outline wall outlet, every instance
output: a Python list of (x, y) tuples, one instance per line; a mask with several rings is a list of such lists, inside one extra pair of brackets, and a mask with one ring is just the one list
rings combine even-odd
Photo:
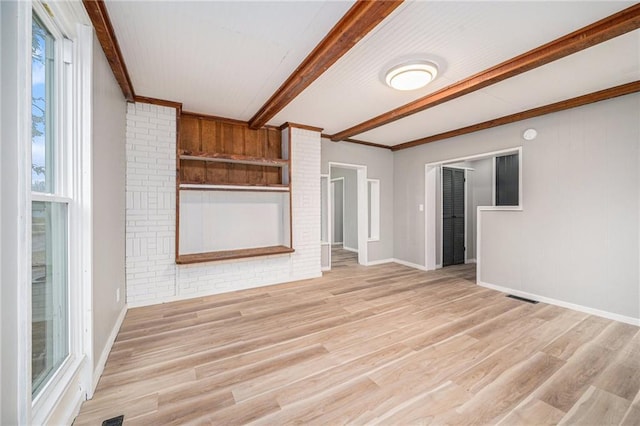
[(120, 288), (119, 288), (117, 289), (116, 290), (116, 302), (120, 302)]
[(423, 204), (419, 204), (419, 211), (422, 211), (420, 212), (424, 211), (424, 206)]

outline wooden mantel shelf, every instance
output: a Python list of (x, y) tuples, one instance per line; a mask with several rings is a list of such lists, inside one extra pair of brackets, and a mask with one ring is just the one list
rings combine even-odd
[(288, 185), (278, 184), (265, 184), (261, 185), (257, 184), (231, 184), (217, 185), (198, 183), (181, 183), (179, 187), (180, 190), (199, 190), (201, 191), (206, 190), (229, 191), (243, 191), (266, 192), (288, 192), (290, 189)]
[(242, 164), (267, 166), (278, 167), (283, 167), (289, 164), (288, 160), (277, 158), (268, 158), (234, 154), (211, 153), (205, 152), (186, 150), (180, 150), (180, 160), (208, 161), (211, 162), (218, 162)]
[(265, 247), (242, 249), (221, 251), (202, 253), (179, 255), (176, 260), (176, 264), (188, 264), (237, 259), (262, 256), (284, 254), (289, 254), (296, 251), (292, 248), (284, 246), (268, 246), (270, 247)]

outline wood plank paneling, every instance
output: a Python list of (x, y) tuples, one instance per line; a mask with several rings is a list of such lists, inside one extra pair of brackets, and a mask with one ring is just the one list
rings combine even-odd
[[(198, 151), (202, 150), (201, 133), (201, 121), (194, 117), (188, 116), (181, 116), (180, 121), (180, 148)], [(206, 167), (205, 163), (198, 161), (192, 161), (186, 160), (181, 162), (180, 173), (180, 178), (181, 182), (198, 183), (202, 183), (206, 182)]]
[(74, 425), (100, 424), (103, 420), (125, 412), (125, 424), (242, 424), (250, 421), (262, 424), (555, 424), (559, 422), (601, 424), (638, 424), (640, 400), (639, 328), (541, 303), (533, 305), (506, 298), (504, 294), (476, 286), (474, 265), (461, 265), (425, 272), (392, 263), (370, 267), (344, 266), (328, 272), (321, 278), (128, 310), (93, 399), (84, 403)]
[[(184, 131), (181, 131), (179, 149), (199, 153), (195, 156), (212, 156), (218, 155), (222, 158), (247, 157), (258, 159), (263, 158), (276, 160), (281, 158), (280, 130), (272, 127), (266, 127), (256, 130), (249, 129), (246, 123), (242, 122), (191, 113), (182, 114)], [(182, 159), (181, 164), (181, 183), (200, 183), (214, 185), (218, 184), (241, 185), (253, 185), (282, 184), (280, 165), (241, 164), (207, 161), (201, 161)]]

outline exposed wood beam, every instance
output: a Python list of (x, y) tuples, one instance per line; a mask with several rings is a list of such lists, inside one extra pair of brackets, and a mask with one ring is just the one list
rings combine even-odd
[(378, 143), (363, 141), (356, 139), (355, 139), (348, 138), (340, 142), (346, 142), (358, 144), (358, 145), (371, 146), (375, 148), (378, 148), (391, 149), (391, 147), (387, 145), (383, 145)]
[(290, 122), (286, 122), (279, 126), (279, 128), (281, 131), (285, 129), (290, 127), (293, 128), (297, 128), (321, 133), (323, 129), (318, 127), (301, 124), (297, 123)]
[(373, 147), (387, 149), (391, 149), (391, 147), (386, 145), (379, 144), (371, 142), (364, 141), (350, 138), (346, 138), (343, 142), (345, 142), (363, 145)]
[(181, 110), (182, 106), (182, 103), (161, 99), (140, 96), (134, 95), (134, 101), (137, 102), (169, 107), (175, 108)]
[(626, 9), (539, 47), (504, 62), (416, 100), (347, 129), (333, 135), (332, 140), (339, 141), (384, 125), (470, 93), (575, 53), (634, 30), (640, 28), (640, 2)]
[(539, 107), (505, 116), (495, 119), (472, 125), (404, 143), (391, 147), (392, 151), (396, 151), (450, 138), (466, 134), (536, 117), (577, 107), (609, 99), (634, 93), (640, 92), (640, 80), (632, 82), (610, 88)]
[(358, 0), (279, 88), (249, 121), (250, 128), (255, 129), (263, 126), (315, 80), (394, 10), (401, 4), (403, 0), (375, 1)]
[[(384, 145), (371, 142), (370, 142), (359, 140), (349, 138), (341, 142), (347, 142), (357, 144), (379, 148), (387, 149), (391, 150), (391, 146)], [(329, 134), (322, 133), (321, 136), (322, 139), (326, 139), (331, 140), (332, 135), (327, 135)]]
[(135, 93), (113, 28), (105, 5), (103, 0), (83, 0), (84, 6), (91, 20), (97, 36), (114, 75), (127, 101), (134, 102), (135, 98)]

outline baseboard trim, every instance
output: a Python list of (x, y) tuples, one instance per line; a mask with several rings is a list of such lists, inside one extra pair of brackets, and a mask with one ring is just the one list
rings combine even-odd
[(347, 251), (358, 253), (358, 250), (353, 248), (348, 247), (343, 245), (343, 247), (342, 248)]
[(477, 263), (475, 258), (473, 259), (468, 259), (464, 262), (467, 264), (473, 264)]
[(395, 258), (394, 257), (393, 262), (409, 267), (417, 269), (424, 271), (428, 271), (428, 270), (425, 266), (416, 264), (414, 263), (405, 261), (400, 259)]
[(127, 304), (125, 304), (120, 312), (103, 350), (96, 364), (93, 374), (93, 380), (90, 392), (87, 396), (88, 400), (92, 398), (100, 378), (104, 370), (107, 359), (126, 315), (128, 308)]
[(505, 287), (484, 282), (478, 281), (477, 284), (483, 287), (510, 294), (538, 301), (544, 303), (550, 304), (601, 317), (637, 326), (640, 326), (640, 318), (635, 318), (609, 312), (576, 304), (555, 299)]
[(388, 259), (383, 259), (371, 261), (367, 262), (366, 266), (373, 266), (383, 264), (395, 262), (393, 258), (386, 258)]

